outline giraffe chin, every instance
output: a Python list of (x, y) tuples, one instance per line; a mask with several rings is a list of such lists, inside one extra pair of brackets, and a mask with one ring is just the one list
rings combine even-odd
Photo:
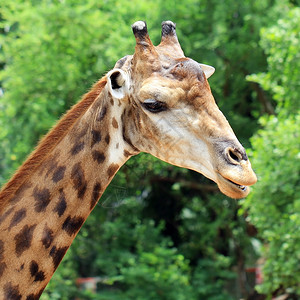
[(224, 176), (219, 175), (218, 177), (218, 181), (217, 179), (216, 182), (221, 192), (225, 194), (227, 196), (231, 198), (238, 199), (244, 198), (248, 195), (250, 191), (250, 187), (245, 185), (242, 185), (232, 181), (229, 179), (222, 177)]

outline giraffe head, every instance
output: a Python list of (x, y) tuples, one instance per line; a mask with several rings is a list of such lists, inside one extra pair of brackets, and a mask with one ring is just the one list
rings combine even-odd
[(238, 140), (226, 119), (216, 105), (207, 80), (214, 72), (214, 68), (197, 62), (184, 56), (176, 35), (175, 24), (170, 21), (162, 22), (162, 36), (161, 43), (155, 47), (150, 40), (145, 22), (139, 21), (131, 25), (136, 39), (136, 46), (134, 55), (127, 56), (118, 61), (114, 69), (107, 74), (108, 83), (107, 88), (111, 96), (119, 101), (119, 105), (123, 107), (122, 120), (122, 132), (125, 142), (131, 146), (132, 153), (147, 152), (162, 160), (174, 165), (194, 170), (215, 181), (223, 193), (233, 198), (243, 198), (249, 193), (249, 186), (254, 184), (257, 180), (244, 149)]

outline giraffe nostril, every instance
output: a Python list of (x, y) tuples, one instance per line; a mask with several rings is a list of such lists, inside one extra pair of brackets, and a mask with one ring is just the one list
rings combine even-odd
[(239, 162), (239, 159), (237, 155), (230, 149), (228, 152), (229, 155), (231, 159), (235, 160), (235, 161)]
[(243, 156), (240, 152), (240, 151), (235, 148), (227, 148), (225, 152), (226, 154), (226, 156), (229, 162), (235, 164), (239, 164), (243, 158)]

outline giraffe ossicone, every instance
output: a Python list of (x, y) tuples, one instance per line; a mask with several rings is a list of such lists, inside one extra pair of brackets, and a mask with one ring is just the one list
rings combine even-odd
[(132, 26), (133, 31), (137, 30), (141, 31), (145, 29), (146, 27), (146, 23), (143, 21), (139, 21), (135, 22)]
[(0, 299), (38, 299), (83, 224), (117, 171), (130, 157), (141, 152), (147, 152), (162, 160), (174, 165), (194, 170), (215, 181), (223, 193), (230, 197), (239, 198), (247, 196), (250, 186), (257, 180), (244, 149), (237, 139), (225, 117), (218, 108), (212, 95), (207, 79), (214, 72), (214, 68), (185, 57), (178, 40), (173, 21), (162, 22), (162, 37), (159, 46), (153, 46), (144, 21), (137, 21), (132, 27), (136, 42), (135, 53), (119, 60), (110, 72), (96, 83), (93, 87), (57, 124), (42, 140), (36, 149), (3, 188), (0, 193)]

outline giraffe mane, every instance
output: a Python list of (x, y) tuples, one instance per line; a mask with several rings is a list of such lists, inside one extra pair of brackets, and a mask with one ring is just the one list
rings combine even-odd
[(85, 94), (78, 103), (75, 104), (41, 140), (36, 148), (29, 156), (9, 181), (5, 184), (0, 192), (0, 214), (7, 203), (14, 195), (19, 188), (25, 183), (29, 176), (43, 161), (47, 155), (67, 133), (75, 123), (86, 111), (101, 93), (107, 82), (106, 77), (104, 77), (94, 84), (90, 91)]

